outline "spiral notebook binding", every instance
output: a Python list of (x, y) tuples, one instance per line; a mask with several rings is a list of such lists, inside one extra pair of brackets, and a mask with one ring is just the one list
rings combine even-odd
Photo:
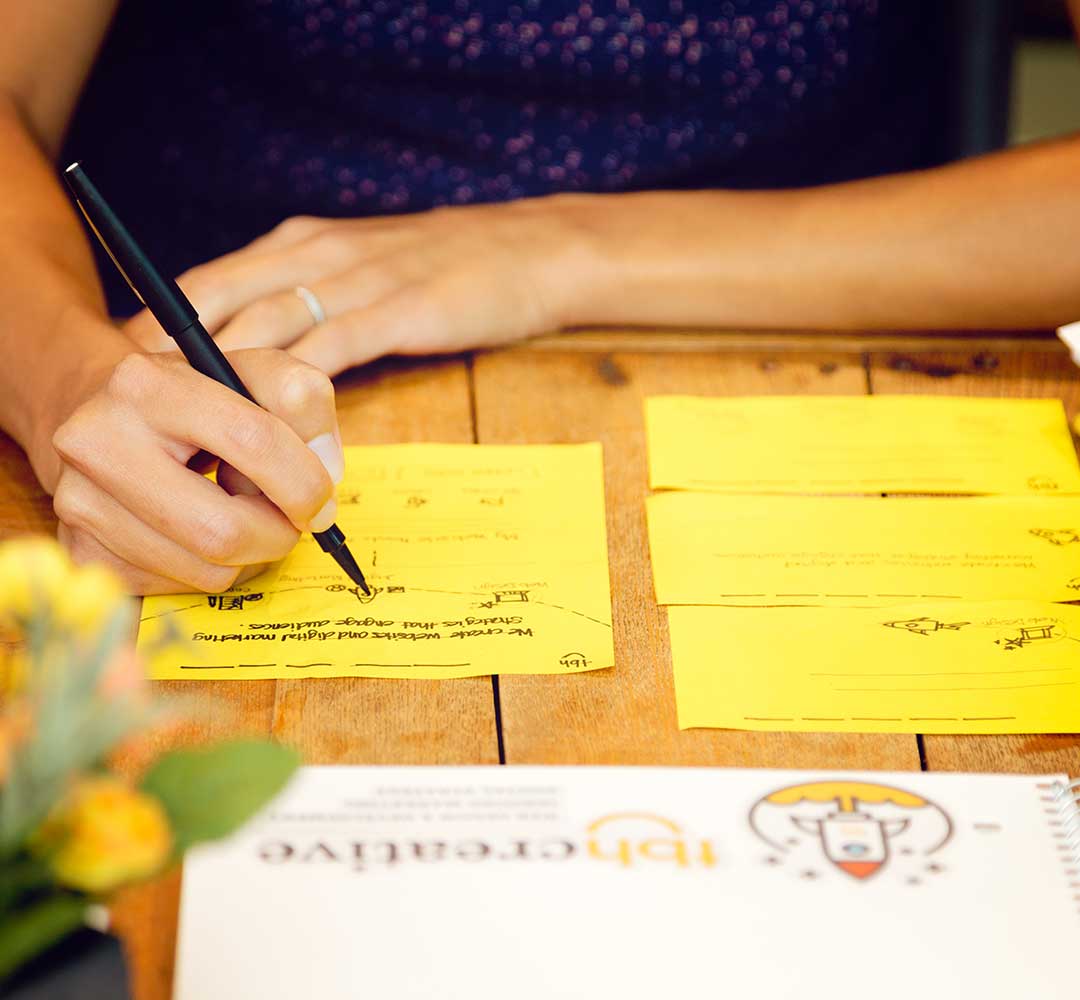
[(1067, 783), (1055, 782), (1050, 788), (1054, 805), (1051, 811), (1057, 815), (1051, 822), (1054, 827), (1054, 835), (1065, 871), (1067, 882), (1076, 911), (1080, 914), (1080, 778)]

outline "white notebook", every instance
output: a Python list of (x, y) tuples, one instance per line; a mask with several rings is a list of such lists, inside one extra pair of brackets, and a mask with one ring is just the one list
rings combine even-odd
[(266, 814), (228, 842), (194, 851), (185, 865), (175, 995), (178, 1000), (450, 1000), (749, 998), (756, 1000), (900, 1000), (971, 997), (987, 1000), (1077, 1000), (1080, 984), (1073, 959), (1080, 951), (1080, 811), (1067, 778), (919, 773), (633, 768), (323, 768), (306, 768)]

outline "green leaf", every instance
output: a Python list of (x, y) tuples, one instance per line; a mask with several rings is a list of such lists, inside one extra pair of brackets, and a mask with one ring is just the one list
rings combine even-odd
[(129, 732), (152, 719), (153, 713), (135, 699), (104, 698), (100, 691), (100, 679), (130, 627), (130, 607), (119, 609), (102, 627), (95, 644), (87, 647), (65, 632), (54, 630), (47, 614), (36, 614), (28, 624), (31, 655), (26, 687), (35, 723), (30, 739), (18, 747), (0, 794), (0, 862), (15, 856), (34, 828), (38, 826), (65, 791), (73, 775), (94, 767)]
[(0, 983), (25, 963), (75, 931), (83, 924), (87, 906), (86, 899), (68, 894), (58, 894), (19, 912), (0, 924)]
[(204, 749), (173, 752), (161, 758), (143, 780), (142, 789), (162, 802), (172, 824), (177, 853), (182, 853), (195, 843), (224, 837), (239, 827), (281, 790), (301, 762), (295, 751), (277, 744), (258, 741), (236, 741)]
[(14, 910), (21, 898), (31, 893), (41, 891), (55, 884), (49, 867), (43, 860), (35, 858), (21, 857), (0, 864), (0, 921), (8, 910)]

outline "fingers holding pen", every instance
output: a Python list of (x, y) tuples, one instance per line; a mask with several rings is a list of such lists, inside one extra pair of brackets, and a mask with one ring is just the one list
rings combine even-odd
[(104, 561), (119, 573), (128, 585), (140, 594), (193, 590), (215, 592), (227, 589), (234, 583), (244, 565), (222, 565), (211, 562), (163, 534), (129, 511), (97, 484), (74, 469), (68, 467), (61, 476), (54, 499), (54, 507), (60, 522), (60, 537), (78, 562)]
[(111, 569), (129, 593), (142, 596), (182, 592), (186, 589), (195, 585), (166, 577), (131, 563), (118, 556), (104, 545), (98, 538), (86, 531), (60, 520), (57, 530), (57, 537), (77, 564), (101, 564)]
[[(272, 412), (266, 411), (199, 374), (177, 356), (134, 355), (124, 358), (57, 430), (52, 441), (62, 464), (54, 502), (65, 540), (87, 559), (103, 551), (137, 593), (223, 589), (254, 566), (279, 560), (295, 545), (301, 530), (324, 531), (334, 519), (333, 479), (341, 475), (343, 462), (330, 382), (324, 375), (280, 352), (240, 352), (232, 359), (252, 391)], [(185, 465), (201, 449), (219, 456), (249, 488), (225, 490)]]
[[(139, 562), (134, 553), (142, 552), (148, 566), (171, 566), (171, 575), (192, 583), (191, 574), (179, 568), (191, 565), (188, 555), (210, 565), (236, 568), (281, 559), (294, 545), (300, 534), (279, 510), (263, 496), (232, 496), (164, 451), (151, 434), (128, 428), (128, 438), (123, 449), (102, 449), (97, 437), (105, 422), (96, 413), (70, 421), (57, 435), (56, 446), (65, 463), (53, 502), (60, 521), (114, 541), (108, 547), (130, 561)], [(208, 589), (203, 579), (196, 589)]]
[(143, 552), (137, 553), (135, 562), (129, 561), (116, 553), (100, 540), (99, 536), (87, 530), (61, 521), (58, 526), (58, 539), (67, 548), (75, 562), (81, 564), (103, 564), (111, 568), (122, 581), (130, 593), (141, 595), (168, 594), (191, 590), (218, 592), (244, 582), (266, 569), (261, 564), (221, 573), (221, 567), (210, 567), (220, 575), (215, 577), (196, 575), (183, 580), (163, 575), (165, 564), (146, 565), (147, 560)]
[[(334, 519), (324, 510), (333, 497), (333, 481), (319, 458), (284, 420), (192, 370), (180, 357), (133, 355), (116, 367), (107, 389), (112, 402), (136, 412), (178, 462), (185, 462), (200, 448), (230, 464), (259, 487), (263, 494), (301, 531), (323, 531)], [(299, 364), (266, 356), (270, 352), (252, 352), (250, 357), (233, 356), (246, 371), (248, 383), (254, 395), (279, 398), (293, 392), (305, 396), (319, 415), (309, 426), (333, 431), (336, 425), (332, 412), (332, 386), (318, 405), (317, 394), (304, 389), (316, 379), (298, 372)], [(198, 477), (207, 488), (214, 486)], [(127, 479), (138, 470), (128, 470)]]
[[(259, 405), (288, 425), (316, 456), (322, 464), (334, 485), (340, 484), (344, 476), (344, 453), (338, 424), (333, 384), (323, 372), (282, 352), (262, 350), (233, 352), (230, 357), (240, 378), (251, 387)], [(227, 462), (221, 462), (218, 473), (218, 482), (231, 493), (255, 494), (262, 491), (254, 483)]]

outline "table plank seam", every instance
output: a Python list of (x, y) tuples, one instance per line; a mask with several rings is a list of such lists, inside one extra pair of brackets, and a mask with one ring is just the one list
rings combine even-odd
[[(480, 444), (475, 373), (475, 356), (471, 352), (465, 355), (465, 372), (468, 391), (469, 415), (473, 444)], [(503, 725), (499, 675), (493, 674), (491, 678), (491, 687), (498, 760), (499, 765), (506, 765), (506, 757)]]

